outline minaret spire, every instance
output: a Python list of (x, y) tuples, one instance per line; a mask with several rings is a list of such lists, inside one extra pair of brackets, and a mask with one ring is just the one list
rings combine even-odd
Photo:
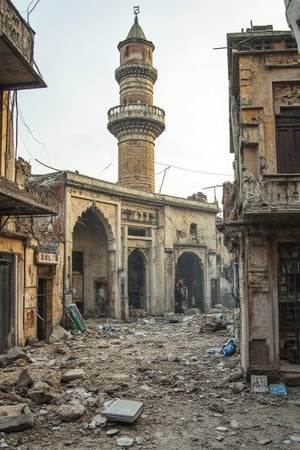
[(163, 110), (153, 105), (153, 86), (157, 78), (157, 72), (152, 63), (152, 53), (155, 47), (152, 42), (147, 40), (145, 35), (138, 22), (139, 6), (134, 6), (135, 19), (126, 39), (118, 44), (118, 48), (120, 52), (120, 65), (115, 72), (115, 77), (120, 87), (120, 105), (111, 108), (108, 112), (108, 130), (118, 139), (119, 155), (119, 168), (118, 183), (124, 186), (139, 189), (153, 193), (155, 189), (154, 164), (154, 153), (155, 139), (165, 130), (164, 118), (165, 114)]

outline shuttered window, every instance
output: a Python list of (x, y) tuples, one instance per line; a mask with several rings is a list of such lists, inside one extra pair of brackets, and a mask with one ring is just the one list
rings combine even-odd
[(300, 108), (281, 108), (281, 114), (277, 116), (276, 120), (277, 142), (277, 169), (278, 173), (300, 173)]

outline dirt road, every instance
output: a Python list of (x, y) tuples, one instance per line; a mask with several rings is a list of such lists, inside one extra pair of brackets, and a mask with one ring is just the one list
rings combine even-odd
[[(38, 343), (24, 348), (27, 358), (19, 359), (13, 364), (0, 369), (0, 405), (5, 406), (21, 402), (28, 403), (34, 419), (34, 428), (18, 432), (0, 434), (0, 448), (24, 450), (59, 449), (86, 450), (90, 449), (111, 450), (128, 447), (152, 450), (231, 449), (288, 449), (297, 447), (300, 440), (299, 410), (300, 402), (299, 387), (287, 387), (288, 396), (249, 393), (249, 386), (240, 379), (239, 358), (236, 354), (225, 357), (220, 352), (222, 346), (231, 336), (227, 330), (199, 333), (200, 328), (205, 320), (203, 316), (181, 316), (143, 318), (127, 323), (105, 320), (90, 320), (85, 322), (86, 331), (80, 335), (50, 345)], [(133, 424), (113, 423), (101, 416), (106, 402), (116, 398), (143, 402), (143, 412)], [(25, 368), (29, 381), (22, 383), (18, 378)], [(39, 396), (32, 394), (32, 383), (40, 388)], [(71, 376), (62, 377), (71, 370)]]

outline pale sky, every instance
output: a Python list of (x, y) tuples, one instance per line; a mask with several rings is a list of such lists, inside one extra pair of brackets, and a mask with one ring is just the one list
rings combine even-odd
[[(155, 159), (156, 191), (163, 194), (185, 197), (200, 191), (204, 192), (210, 201), (214, 201), (214, 190), (204, 188), (221, 184), (225, 181), (233, 179), (232, 162), (233, 158), (229, 151), (228, 82), (226, 49), (214, 49), (226, 46), (226, 34), (240, 31), (254, 25), (273, 25), (274, 30), (287, 30), (288, 26), (285, 17), (284, 0), (201, 0), (39, 0), (12, 0), (23, 17), (27, 17), (27, 8), (36, 5), (29, 17), (30, 24), (35, 32), (35, 61), (48, 87), (43, 89), (18, 91), (19, 117), (18, 155), (31, 162), (33, 173), (48, 173), (52, 171), (35, 160), (60, 170), (78, 170), (81, 174), (116, 183), (118, 175), (117, 152), (117, 140), (107, 131), (107, 110), (119, 104), (119, 86), (114, 77), (114, 71), (119, 65), (118, 43), (125, 39), (134, 21), (133, 6), (140, 5), (139, 22), (148, 40), (154, 43), (153, 65), (158, 71), (158, 78), (154, 86), (154, 104), (166, 111), (166, 130), (156, 141)], [(221, 189), (217, 188), (216, 192), (220, 202)], [(163, 171), (170, 166), (165, 175)]]

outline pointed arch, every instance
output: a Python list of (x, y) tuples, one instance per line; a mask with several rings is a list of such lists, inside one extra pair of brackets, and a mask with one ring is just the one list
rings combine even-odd
[(176, 282), (180, 283), (182, 287), (184, 296), (184, 300), (188, 308), (199, 308), (203, 312), (205, 307), (204, 302), (204, 276), (203, 265), (200, 258), (195, 253), (191, 252), (183, 252), (177, 261), (176, 268)]
[(73, 300), (85, 316), (102, 317), (108, 315), (110, 310), (110, 295), (111, 287), (109, 281), (110, 272), (109, 251), (112, 247), (113, 237), (112, 228), (104, 214), (94, 205), (85, 210), (78, 219), (73, 228), (72, 269), (72, 287), (76, 289), (73, 295)]

